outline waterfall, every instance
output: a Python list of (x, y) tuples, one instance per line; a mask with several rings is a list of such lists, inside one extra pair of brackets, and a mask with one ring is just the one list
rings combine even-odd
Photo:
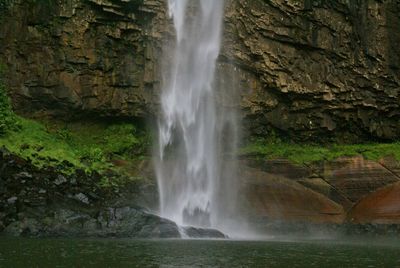
[(167, 51), (169, 58), (168, 64), (163, 68), (164, 77), (161, 98), (161, 113), (158, 124), (159, 129), (158, 146), (156, 161), (156, 170), (159, 188), (161, 216), (171, 219), (181, 225), (190, 225), (204, 227), (218, 227), (224, 214), (229, 210), (226, 206), (230, 201), (224, 201), (221, 192), (221, 186), (225, 187), (227, 197), (232, 195), (234, 183), (223, 183), (221, 154), (224, 147), (221, 143), (225, 123), (221, 118), (232, 118), (222, 116), (216, 106), (216, 63), (220, 49), (224, 8), (223, 0), (168, 0), (169, 14), (173, 20), (176, 36), (173, 48)]

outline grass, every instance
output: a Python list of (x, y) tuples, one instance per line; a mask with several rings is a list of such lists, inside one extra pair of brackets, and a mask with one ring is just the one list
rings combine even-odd
[(281, 158), (286, 158), (296, 164), (305, 164), (325, 160), (332, 160), (344, 156), (352, 156), (361, 155), (367, 159), (373, 160), (377, 160), (385, 156), (391, 155), (400, 161), (400, 142), (388, 143), (355, 144), (349, 145), (339, 145), (335, 144), (327, 145), (299, 144), (293, 144), (280, 141), (255, 140), (251, 142), (246, 146), (240, 149), (240, 155), (257, 155), (268, 159)]
[(72, 172), (78, 168), (82, 169), (88, 172), (96, 171), (100, 173), (118, 169), (111, 161), (115, 159), (134, 160), (143, 157), (149, 144), (149, 138), (146, 133), (137, 130), (133, 124), (125, 123), (103, 124), (105, 123), (80, 123), (67, 125), (53, 122), (49, 123), (41, 123), (33, 120), (17, 117), (19, 129), (13, 130), (0, 137), (0, 147), (3, 146), (12, 152), (31, 162), (38, 167), (53, 166), (58, 168), (63, 172), (67, 173)]

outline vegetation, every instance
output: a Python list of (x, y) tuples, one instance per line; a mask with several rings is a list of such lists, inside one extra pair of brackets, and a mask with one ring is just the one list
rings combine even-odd
[(100, 172), (115, 169), (111, 161), (114, 159), (136, 159), (140, 156), (143, 156), (149, 143), (149, 137), (144, 132), (137, 131), (134, 125), (126, 123), (106, 124), (72, 124), (68, 125), (54, 122), (50, 123), (42, 123), (17, 116), (13, 111), (5, 86), (2, 80), (2, 74), (5, 67), (0, 66), (0, 147), (5, 147), (12, 152), (31, 162), (38, 167), (51, 166), (57, 167), (64, 173), (73, 172), (78, 168), (82, 169), (88, 172), (96, 171)]
[(17, 119), (15, 115), (12, 110), (11, 104), (7, 94), (6, 89), (2, 80), (2, 74), (4, 67), (0, 66), (0, 136), (5, 135), (6, 132), (17, 129), (18, 128), (18, 124)]
[(134, 125), (126, 123), (118, 123), (109, 125), (97, 123), (93, 123), (89, 125), (83, 125), (83, 123), (60, 126), (60, 123), (41, 123), (31, 120), (17, 117), (20, 128), (8, 132), (0, 138), (0, 147), (4, 146), (12, 152), (30, 161), (35, 165), (39, 167), (48, 166), (53, 166), (57, 167), (64, 172), (72, 172), (79, 167), (87, 172), (95, 171), (102, 172), (116, 169), (112, 161), (117, 159), (120, 160), (134, 160), (143, 157), (148, 146), (149, 142), (149, 137), (144, 133), (136, 130)]
[(324, 160), (332, 160), (342, 156), (350, 156), (361, 155), (367, 159), (376, 160), (385, 156), (391, 155), (400, 160), (400, 142), (390, 143), (353, 144), (351, 145), (339, 145), (335, 144), (327, 145), (303, 144), (294, 144), (281, 141), (278, 139), (260, 139), (252, 141), (246, 146), (240, 150), (240, 154), (245, 155), (254, 155), (270, 159), (283, 157), (288, 159), (297, 164), (304, 164)]
[[(37, 167), (55, 167), (61, 172), (68, 174), (80, 169), (88, 173), (95, 171), (101, 173), (107, 173), (102, 182), (103, 186), (111, 186), (122, 183), (117, 180), (123, 178), (138, 179), (132, 175), (136, 170), (128, 165), (137, 166), (137, 161), (143, 160), (150, 145), (150, 137), (145, 131), (137, 129), (133, 124), (124, 122), (116, 123), (98, 123), (94, 122), (66, 123), (53, 121), (41, 122), (20, 117), (14, 113), (0, 73), (0, 146), (29, 161)], [(110, 181), (113, 176), (114, 180)]]

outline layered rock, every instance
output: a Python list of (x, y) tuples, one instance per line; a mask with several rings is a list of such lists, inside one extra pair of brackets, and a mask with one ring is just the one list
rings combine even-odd
[(341, 193), (349, 200), (353, 203), (357, 202), (363, 197), (373, 192), (382, 187), (399, 181), (399, 177), (397, 176), (390, 170), (375, 161), (367, 160), (360, 156), (356, 157), (343, 157), (336, 160), (325, 163), (323, 169), (323, 176), (327, 182)]
[(397, 173), (399, 165), (395, 159), (389, 156), (377, 161), (367, 160), (360, 156), (344, 157), (330, 161), (323, 161), (307, 165), (295, 165), (283, 159), (269, 160), (251, 159), (241, 162), (242, 170), (240, 176), (243, 180), (244, 195), (247, 202), (245, 210), (250, 211), (251, 215), (256, 221), (269, 222), (280, 221), (285, 223), (296, 222), (319, 223), (329, 224), (336, 223), (369, 224), (397, 224), (400, 220), (398, 196), (400, 196), (397, 190), (400, 179)]
[(343, 207), (323, 195), (309, 189), (294, 181), (275, 175), (263, 172), (256, 169), (247, 168), (240, 174), (245, 181), (245, 190), (247, 199), (249, 203), (250, 211), (254, 213), (253, 217), (260, 217), (264, 218), (265, 222), (272, 222), (276, 221), (287, 222), (328, 223), (342, 223), (345, 217)]
[(349, 213), (348, 218), (350, 222), (362, 224), (366, 223), (383, 224), (400, 224), (400, 182), (392, 184), (377, 191), (367, 196), (359, 201), (352, 209)]
[[(222, 78), (219, 84), (224, 86), (226, 91), (239, 91), (241, 98), (225, 98), (219, 103), (242, 111), (246, 130), (252, 134), (264, 135), (273, 129), (296, 139), (328, 140), (338, 138), (342, 141), (358, 141), (373, 137), (392, 140), (399, 137), (399, 126), (400, 50), (399, 46), (400, 4), (395, 1), (296, 1), (226, 0), (225, 31), (219, 67)], [(131, 1), (115, 0), (71, 0), (58, 2), (38, 3), (33, 0), (13, 0), (7, 12), (1, 10), (2, 22), (0, 28), (0, 59), (7, 67), (7, 82), (17, 109), (21, 112), (79, 117), (87, 115), (102, 116), (147, 117), (156, 114), (161, 77), (159, 70), (163, 60), (170, 56), (167, 51), (162, 52), (162, 48), (172, 34), (167, 14), (166, 1), (158, 0)]]
[(6, 66), (6, 80), (17, 110), (30, 114), (37, 112), (40, 117), (43, 113), (57, 116), (80, 117), (84, 115), (107, 116), (115, 117), (122, 116), (144, 117), (149, 115), (157, 101), (157, 95), (154, 91), (154, 84), (158, 83), (158, 59), (161, 54), (161, 46), (153, 39), (160, 39), (165, 25), (165, 9), (163, 1), (146, 1), (146, 5), (142, 5), (140, 1), (104, 0), (77, 0), (40, 2), (15, 0), (7, 12), (3, 13), (0, 31), (1, 60)]
[(400, 25), (400, 3), (396, 1), (285, 1), (278, 0), (265, 1), (228, 1), (228, 10), (225, 21), (226, 29), (222, 58), (229, 61), (233, 60), (240, 68), (243, 86), (246, 90), (241, 104), (252, 132), (264, 135), (271, 127), (289, 135), (293, 139), (327, 140), (337, 137), (342, 141), (360, 141), (360, 138), (376, 137), (386, 139), (393, 139), (399, 136), (399, 106), (398, 101), (400, 90), (400, 49), (397, 44), (400, 40), (400, 33), (397, 29)]

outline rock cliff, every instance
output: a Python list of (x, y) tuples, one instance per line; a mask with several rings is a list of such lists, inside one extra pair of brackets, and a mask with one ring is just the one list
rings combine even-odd
[(79, 117), (83, 115), (110, 116), (114, 117), (123, 116), (145, 117), (152, 111), (152, 107), (157, 100), (154, 85), (158, 83), (157, 63), (161, 50), (160, 43), (153, 40), (160, 40), (165, 23), (165, 8), (161, 1), (147, 1), (142, 6), (141, 1), (104, 0), (30, 1), (14, 0), (2, 15), (2, 22), (0, 31), (1, 61), (7, 68), (6, 79), (17, 110), (23, 113), (42, 115)]
[(262, 135), (269, 126), (278, 129), (294, 138), (305, 138), (325, 140), (335, 136), (342, 139), (369, 138), (393, 139), (399, 136), (399, 108), (398, 104), (400, 88), (400, 48), (396, 45), (400, 40), (399, 28), (400, 24), (400, 3), (396, 1), (287, 1), (281, 0), (255, 1), (230, 1), (228, 5), (229, 11), (226, 16), (226, 30), (223, 57), (231, 60), (239, 66), (241, 71), (247, 73), (244, 77), (248, 80), (247, 93), (243, 97), (242, 105), (253, 132)]
[[(376, 139), (393, 140), (399, 138), (400, 128), (399, 94), (400, 90), (400, 14), (400, 3), (396, 1), (348, 1), (226, 0), (225, 32), (219, 67), (221, 74), (233, 74), (236, 80), (234, 84), (225, 84), (225, 90), (237, 90), (240, 94), (239, 101), (229, 100), (225, 104), (241, 110), (245, 127), (251, 134), (263, 136), (273, 130), (298, 140), (345, 141)], [(173, 35), (167, 15), (166, 1), (158, 0), (127, 1), (121, 0), (70, 0), (64, 1), (12, 0), (2, 5), (0, 32), (0, 60), (7, 68), (7, 81), (15, 106), (20, 113), (43, 115), (76, 117), (85, 116), (137, 117), (144, 118), (156, 114), (161, 81), (160, 67), (169, 53), (162, 53), (163, 44)]]

